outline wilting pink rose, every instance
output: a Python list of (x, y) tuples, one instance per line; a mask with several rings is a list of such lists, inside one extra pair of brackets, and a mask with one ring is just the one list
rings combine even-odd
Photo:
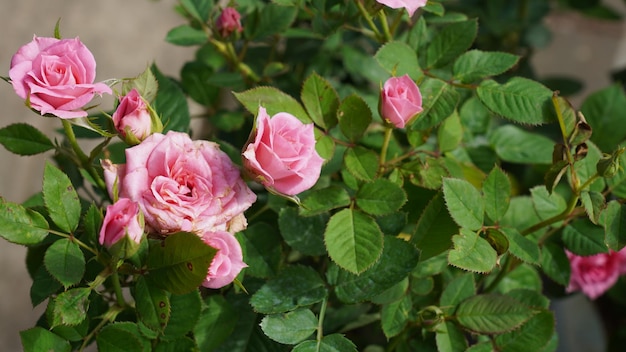
[(120, 134), (123, 139), (131, 144), (137, 144), (149, 136), (153, 131), (153, 120), (147, 105), (136, 89), (132, 89), (128, 94), (120, 98), (120, 103), (112, 116), (115, 128)]
[(236, 9), (231, 7), (226, 7), (222, 12), (216, 22), (216, 27), (222, 37), (227, 37), (235, 31), (240, 32), (242, 31), (241, 16)]
[(96, 68), (96, 63), (92, 54), (88, 49), (78, 38), (72, 39), (60, 39), (35, 36), (31, 42), (21, 47), (12, 58), (9, 74), (13, 87), (18, 96), (29, 101), (30, 107), (42, 114), (52, 114), (64, 119), (71, 118), (84, 117), (89, 114), (81, 108), (91, 101), (95, 94), (111, 93), (111, 89), (105, 83), (94, 83)]
[(393, 124), (398, 128), (402, 128), (413, 118), (422, 111), (422, 96), (415, 82), (407, 75), (399, 77), (393, 77), (388, 79), (385, 83), (381, 92), (381, 97), (379, 105), (380, 114), (384, 120)]
[(218, 144), (207, 141), (192, 141), (186, 133), (170, 131), (166, 135), (154, 133), (137, 146), (126, 149), (126, 164), (114, 165), (107, 160), (102, 161), (105, 172), (105, 181), (111, 195), (118, 191), (120, 197), (124, 197), (138, 202), (143, 212), (148, 230), (153, 233), (166, 234), (182, 231), (201, 233), (212, 231), (225, 231), (236, 232), (244, 229), (247, 224), (243, 213), (256, 200), (256, 196), (241, 179), (239, 171), (226, 154), (220, 150)]
[(304, 124), (293, 115), (283, 112), (277, 114), (270, 118), (264, 107), (259, 107), (253, 141), (249, 142), (243, 153), (244, 165), (248, 172), (255, 176), (256, 180), (269, 189), (285, 195), (295, 195), (312, 187), (318, 180), (324, 159), (320, 157), (315, 148), (316, 143), (314, 135), (314, 124)]
[(216, 232), (208, 232), (202, 235), (203, 241), (210, 246), (218, 250), (209, 267), (207, 276), (201, 286), (215, 289), (220, 288), (229, 284), (233, 281), (243, 268), (247, 267), (243, 260), (242, 250), (238, 241), (233, 235), (227, 232), (220, 231)]
[(106, 212), (100, 232), (99, 237), (99, 243), (105, 247), (110, 248), (121, 240), (126, 236), (136, 243), (140, 242), (143, 236), (144, 230), (144, 222), (138, 203), (126, 198), (120, 198), (117, 202), (108, 206)]
[(411, 17), (418, 8), (425, 6), (427, 4), (427, 0), (375, 0), (379, 3), (395, 9), (400, 8), (405, 8), (408, 12)]
[(620, 275), (626, 273), (626, 251), (622, 250), (619, 252), (612, 251), (589, 256), (578, 256), (566, 250), (567, 256), (570, 262), (571, 271), (569, 284), (565, 291), (570, 292), (581, 291), (591, 299), (599, 297), (614, 285)]

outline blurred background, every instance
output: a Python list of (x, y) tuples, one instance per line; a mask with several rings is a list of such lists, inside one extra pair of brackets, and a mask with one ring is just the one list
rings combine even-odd
[[(166, 43), (164, 39), (168, 30), (185, 22), (173, 10), (174, 0), (151, 1), (147, 0), (110, 0), (106, 1), (84, 0), (0, 0), (0, 76), (8, 76), (11, 57), (19, 47), (32, 40), (33, 35), (52, 36), (56, 21), (61, 18), (60, 27), (62, 37), (79, 37), (93, 53), (97, 61), (97, 80), (136, 76), (154, 61), (166, 75), (178, 76), (178, 71), (184, 62), (192, 58), (193, 51)], [(583, 83), (582, 90), (571, 98), (575, 108), (591, 92), (605, 87), (611, 83), (610, 72), (626, 69), (626, 27), (623, 20), (609, 21), (601, 20), (572, 11), (554, 11), (544, 19), (544, 24), (551, 33), (552, 38), (536, 51), (532, 59), (537, 77), (563, 76), (572, 77)], [(45, 303), (33, 309), (30, 302), (29, 293), (31, 281), (25, 267), (25, 248), (0, 240), (0, 345), (0, 351), (22, 351), (19, 331), (31, 328), (45, 309)], [(557, 328), (560, 332), (561, 345), (558, 351), (605, 351), (605, 346), (595, 313), (584, 296), (574, 295), (557, 302), (554, 308), (557, 313)], [(21, 202), (40, 189), (44, 164), (48, 154), (21, 158), (0, 147), (0, 196), (12, 202)], [(23, 101), (14, 94), (11, 85), (0, 81), (0, 128), (19, 121), (32, 124), (50, 136), (59, 125), (55, 119), (39, 117), (24, 107)], [(626, 2), (619, 0), (602, 1), (617, 13), (626, 15)]]

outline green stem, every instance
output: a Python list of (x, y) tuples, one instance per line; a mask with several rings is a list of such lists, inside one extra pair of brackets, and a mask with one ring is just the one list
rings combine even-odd
[(517, 259), (515, 258), (510, 255), (509, 254), (506, 258), (501, 270), (498, 273), (496, 277), (484, 290), (484, 292), (490, 292), (496, 288), (496, 287), (511, 270), (514, 265), (513, 261)]
[(579, 195), (577, 191), (570, 199), (565, 210), (559, 214), (547, 219), (540, 222), (522, 231), (521, 233), (524, 237), (542, 228), (563, 220), (567, 218), (575, 208), (577, 203), (579, 199)]
[(118, 263), (115, 263), (116, 267), (113, 271), (111, 275), (111, 280), (113, 285), (115, 296), (116, 294), (117, 305), (123, 308), (127, 307), (128, 305), (123, 296), (118, 273), (117, 270)]
[(101, 321), (88, 335), (83, 338), (83, 342), (79, 350), (79, 351), (83, 351), (87, 346), (96, 333), (110, 321), (114, 321), (118, 314), (124, 310), (124, 308), (115, 305), (110, 307), (108, 311), (104, 314)]
[(383, 30), (384, 37), (386, 42), (390, 42), (394, 39), (390, 31), (389, 24), (388, 25), (387, 17), (383, 9), (379, 13), (379, 18), (380, 18)]
[(383, 144), (382, 146), (380, 160), (379, 165), (382, 169), (386, 161), (386, 157), (393, 130), (393, 128), (391, 125), (387, 125), (385, 130)]
[(72, 149), (78, 158), (81, 167), (86, 170), (96, 183), (99, 188), (106, 190), (106, 185), (104, 181), (100, 176), (93, 166), (92, 161), (82, 150), (78, 144), (77, 139), (73, 130), (70, 122), (66, 119), (62, 119), (62, 124), (68, 141)]
[(73, 242), (77, 244), (84, 249), (87, 250), (96, 256), (99, 255), (97, 251), (91, 247), (87, 245), (72, 235), (57, 231), (56, 230), (48, 229), (48, 232), (58, 236), (70, 239)]
[(372, 18), (364, 7), (362, 1), (363, 0), (357, 0), (356, 3), (359, 10), (359, 11), (370, 27), (374, 33), (379, 42), (381, 38), (383, 38), (379, 30), (373, 21)]
[(321, 348), (321, 343), (323, 336), (323, 323), (327, 306), (327, 299), (325, 298), (322, 302), (322, 304), (318, 320), (317, 335), (317, 339), (316, 352), (320, 352)]

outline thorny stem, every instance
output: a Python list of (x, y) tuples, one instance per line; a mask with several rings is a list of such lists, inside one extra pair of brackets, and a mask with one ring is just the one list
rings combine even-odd
[(392, 126), (387, 125), (385, 128), (384, 138), (383, 142), (379, 164), (381, 168), (381, 170), (386, 161), (386, 156), (388, 148), (391, 138), (393, 130)]

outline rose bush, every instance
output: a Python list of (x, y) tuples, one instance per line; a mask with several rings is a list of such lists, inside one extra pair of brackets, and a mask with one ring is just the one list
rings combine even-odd
[(147, 227), (149, 232), (165, 235), (171, 233), (182, 231), (201, 233), (209, 231), (227, 231), (236, 232), (245, 228), (246, 222), (243, 212), (251, 206), (256, 197), (241, 178), (238, 170), (225, 153), (219, 149), (219, 145), (206, 141), (192, 141), (187, 134), (171, 131), (164, 135), (159, 133), (151, 135), (140, 144), (126, 150), (126, 164), (114, 165), (109, 162), (104, 161), (106, 184), (111, 194), (118, 192), (119, 196), (138, 202), (145, 217)]
[(205, 287), (215, 289), (221, 288), (231, 283), (247, 265), (243, 261), (243, 255), (241, 247), (236, 238), (230, 233), (221, 231), (215, 232), (206, 232), (201, 235), (204, 242), (210, 246), (218, 250), (211, 263), (206, 278), (202, 284)]
[(9, 76), (14, 89), (18, 96), (26, 100), (31, 108), (38, 111), (42, 114), (51, 114), (65, 119), (81, 117), (85, 117), (89, 114), (81, 108), (91, 101), (95, 94), (112, 94), (111, 90), (105, 83), (94, 83), (96, 75), (96, 63), (92, 54), (88, 49), (78, 38), (70, 39), (60, 39), (35, 36), (33, 40), (19, 49), (12, 58)]

